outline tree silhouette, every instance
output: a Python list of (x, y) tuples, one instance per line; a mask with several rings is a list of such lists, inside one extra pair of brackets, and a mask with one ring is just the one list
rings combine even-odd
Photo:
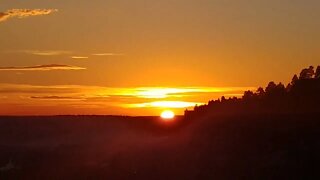
[(269, 94), (273, 94), (271, 93), (276, 89), (277, 85), (276, 86), (275, 82), (271, 81), (271, 83), (270, 81), (268, 85), (265, 90), (265, 91), (267, 95)]
[(255, 95), (252, 91), (248, 90), (249, 91), (245, 91), (243, 97), (244, 100), (248, 100), (252, 99)]
[(265, 92), (263, 88), (261, 87), (260, 86), (257, 90), (257, 95), (260, 97), (265, 95)]
[(295, 74), (292, 79), (291, 84), (294, 85), (299, 79), (297, 75)]
[(304, 69), (301, 71), (299, 79), (310, 79), (314, 76), (315, 72), (314, 74), (314, 68), (315, 67), (311, 66), (308, 68)]
[(315, 77), (316, 79), (320, 79), (320, 66), (318, 66), (316, 70)]

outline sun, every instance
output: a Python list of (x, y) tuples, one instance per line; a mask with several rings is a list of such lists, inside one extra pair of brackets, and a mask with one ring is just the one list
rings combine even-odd
[(175, 116), (174, 112), (170, 110), (166, 110), (161, 113), (161, 118), (166, 119), (173, 119)]

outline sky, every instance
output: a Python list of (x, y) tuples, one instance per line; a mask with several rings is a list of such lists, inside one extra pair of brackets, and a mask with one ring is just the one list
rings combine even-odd
[(0, 115), (94, 114), (139, 115), (157, 115), (165, 109), (170, 109), (181, 115), (185, 109), (222, 96), (240, 96), (243, 91), (265, 85), (270, 81), (289, 83), (294, 74), (306, 67), (319, 64), (320, 31), (320, 1), (314, 0), (185, 0), (96, 0), (92, 1), (76, 0), (30, 0), (26, 1), (14, 0), (0, 0)]

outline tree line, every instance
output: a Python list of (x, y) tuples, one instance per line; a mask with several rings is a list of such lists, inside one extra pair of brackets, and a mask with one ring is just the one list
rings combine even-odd
[(297, 113), (320, 112), (320, 66), (317, 66), (316, 71), (313, 66), (311, 66), (302, 70), (298, 76), (294, 75), (291, 82), (285, 86), (283, 83), (276, 83), (272, 81), (264, 88), (260, 87), (255, 91), (246, 90), (241, 98), (233, 97), (227, 98), (223, 96), (219, 99), (209, 101), (208, 104), (194, 107), (193, 111), (185, 110), (185, 116), (188, 117), (196, 116), (206, 114), (225, 114), (225, 115), (238, 113), (245, 114), (268, 113)]

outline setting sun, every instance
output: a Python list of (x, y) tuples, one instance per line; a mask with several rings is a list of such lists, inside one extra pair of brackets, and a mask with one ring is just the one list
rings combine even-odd
[(170, 119), (174, 118), (175, 115), (173, 111), (167, 110), (165, 112), (164, 110), (161, 114), (161, 118), (166, 119)]

